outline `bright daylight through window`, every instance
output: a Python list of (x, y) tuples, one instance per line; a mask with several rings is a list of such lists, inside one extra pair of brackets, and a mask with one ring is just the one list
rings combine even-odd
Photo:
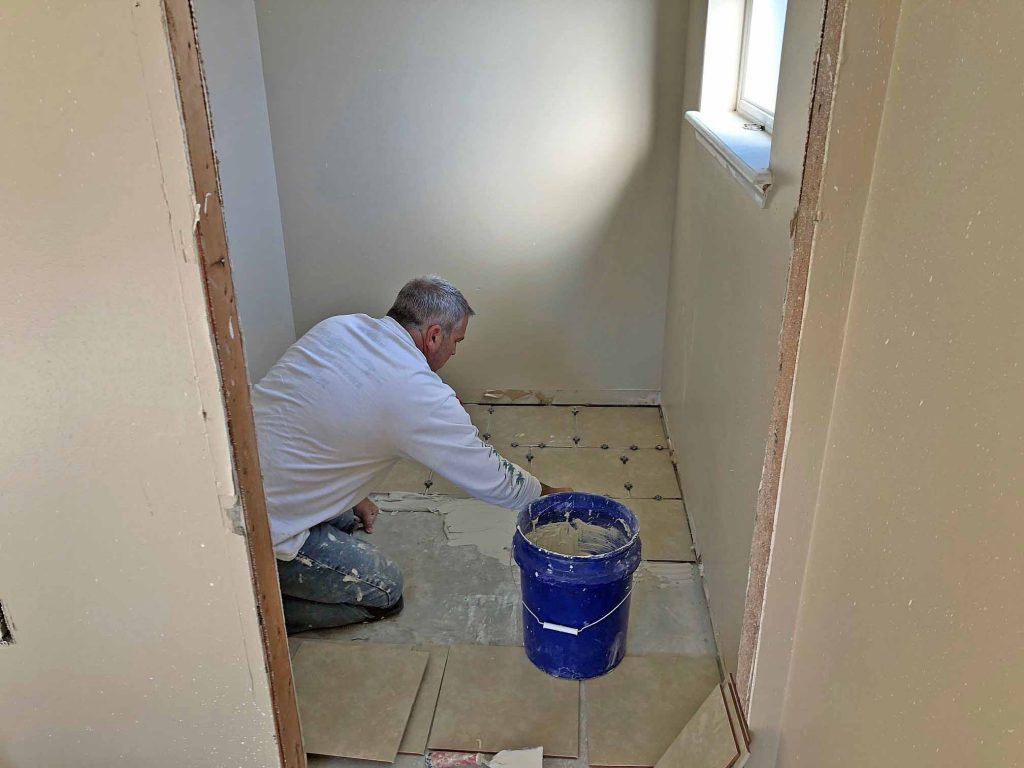
[(746, 0), (742, 57), (736, 110), (742, 115), (765, 126), (767, 131), (772, 132), (778, 86), (787, 0)]
[(787, 4), (787, 0), (709, 0), (700, 109), (686, 113), (686, 119), (694, 126), (698, 140), (751, 194), (758, 205), (764, 208), (772, 181), (770, 161)]

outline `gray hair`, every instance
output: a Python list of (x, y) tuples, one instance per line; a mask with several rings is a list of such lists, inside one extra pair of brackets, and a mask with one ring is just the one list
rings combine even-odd
[(475, 313), (462, 293), (451, 283), (436, 275), (428, 275), (411, 279), (400, 291), (393, 305), (387, 314), (405, 328), (413, 327), (423, 329), (434, 324), (439, 324), (445, 334), (449, 334), (466, 317), (472, 317)]

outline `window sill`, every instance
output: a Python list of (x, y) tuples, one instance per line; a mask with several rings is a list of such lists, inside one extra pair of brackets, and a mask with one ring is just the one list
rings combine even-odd
[(731, 174), (751, 195), (761, 209), (765, 206), (768, 191), (772, 183), (772, 176), (769, 167), (771, 144), (771, 135), (762, 131), (747, 130), (742, 127), (747, 121), (735, 112), (725, 113), (712, 113), (689, 111), (684, 114), (687, 121), (694, 126), (697, 139)]

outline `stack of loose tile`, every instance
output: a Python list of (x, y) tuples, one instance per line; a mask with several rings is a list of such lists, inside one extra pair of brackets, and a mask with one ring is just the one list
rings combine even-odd
[(427, 651), (429, 655), (425, 671), (398, 750), (400, 754), (422, 755), (426, 750), (448, 654), (448, 646), (417, 646), (415, 650)]

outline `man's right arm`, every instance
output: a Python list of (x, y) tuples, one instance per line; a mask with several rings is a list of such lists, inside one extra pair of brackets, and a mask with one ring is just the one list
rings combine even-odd
[(437, 407), (418, 418), (406, 421), (407, 434), (400, 439), (404, 453), (480, 500), (511, 509), (521, 509), (540, 496), (560, 490), (543, 484), (526, 470), (501, 456), (496, 449), (481, 440), (467, 413), (455, 397), (450, 397)]

